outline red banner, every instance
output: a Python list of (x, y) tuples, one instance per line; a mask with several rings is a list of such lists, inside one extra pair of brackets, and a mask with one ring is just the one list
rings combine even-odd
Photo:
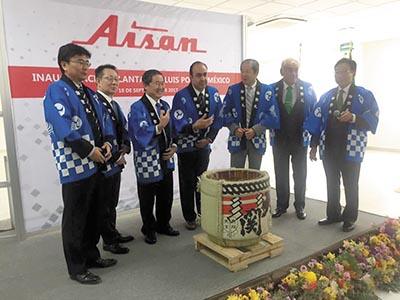
[[(9, 71), (11, 94), (12, 98), (40, 98), (44, 97), (47, 87), (53, 82), (57, 81), (61, 77), (61, 73), (59, 69), (54, 67), (43, 67), (9, 66)], [(115, 97), (124, 97), (141, 96), (143, 93), (143, 85), (141, 81), (141, 77), (145, 70), (130, 71), (132, 70), (119, 70), (120, 80), (119, 89)], [(188, 72), (161, 71), (165, 78), (165, 96), (173, 96), (176, 92), (189, 84), (190, 80)], [(240, 73), (208, 73), (208, 81), (209, 85), (215, 86), (221, 94), (225, 94), (229, 86), (240, 81)], [(85, 84), (96, 91), (96, 86), (94, 73), (94, 69), (91, 68)]]

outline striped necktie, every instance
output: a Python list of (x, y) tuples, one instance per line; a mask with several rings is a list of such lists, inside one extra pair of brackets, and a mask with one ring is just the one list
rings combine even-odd
[(252, 110), (253, 103), (254, 97), (253, 87), (246, 86), (248, 87), (245, 88), (246, 92), (245, 94), (246, 98), (246, 127), (248, 127), (250, 123), (250, 121)]

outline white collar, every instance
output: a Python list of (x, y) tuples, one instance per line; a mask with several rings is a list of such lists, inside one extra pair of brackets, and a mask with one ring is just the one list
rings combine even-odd
[(287, 87), (291, 86), (293, 90), (295, 88), (296, 84), (296, 83), (293, 85), (288, 85), (284, 80), (283, 82), (284, 86), (284, 90), (287, 90)]
[(198, 91), (192, 84), (192, 86), (197, 96), (201, 93), (205, 96), (205, 89), (201, 90), (203, 91)]
[(99, 90), (97, 92), (101, 94), (110, 104), (111, 102), (112, 100), (113, 102), (113, 98), (107, 95), (103, 92)]
[(153, 108), (156, 108), (156, 104), (159, 103), (160, 103), (160, 98), (159, 101), (154, 100), (153, 98), (146, 93), (146, 97), (149, 99), (151, 104), (152, 104)]
[(340, 88), (342, 87), (338, 86), (338, 91), (343, 90), (346, 95), (348, 95), (351, 84), (351, 82), (349, 85), (344, 88)]

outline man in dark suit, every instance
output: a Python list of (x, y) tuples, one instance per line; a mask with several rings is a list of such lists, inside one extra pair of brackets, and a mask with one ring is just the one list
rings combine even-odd
[[(155, 244), (157, 241), (155, 232), (169, 236), (178, 236), (180, 233), (172, 228), (170, 224), (172, 203), (173, 201), (173, 178), (174, 162), (173, 157), (178, 146), (172, 141), (170, 118), (170, 108), (168, 103), (161, 99), (165, 90), (165, 82), (163, 74), (160, 71), (152, 69), (145, 72), (142, 77), (145, 93), (142, 98), (132, 104), (128, 118), (129, 130), (129, 135), (133, 145), (134, 151), (134, 161), (137, 180), (138, 193), (140, 206), (140, 211), (143, 223), (141, 231), (145, 236), (145, 242), (149, 244)], [(156, 218), (153, 213), (155, 203), (156, 207), (155, 211)]]
[(307, 177), (307, 148), (310, 140), (308, 132), (304, 128), (304, 123), (317, 99), (315, 93), (311, 84), (298, 79), (299, 62), (291, 57), (282, 61), (280, 72), (283, 78), (272, 85), (278, 102), (280, 122), (280, 129), (271, 130), (271, 144), (273, 145), (274, 167), (276, 184), (277, 202), (277, 206), (275, 212), (272, 217), (277, 218), (286, 212), (289, 206), (290, 189), (289, 168), (290, 160), (292, 165), (294, 184), (294, 205), (297, 217), (302, 220), (306, 218), (305, 205), (306, 175)]
[(101, 204), (101, 216), (100, 233), (103, 239), (103, 250), (116, 254), (124, 254), (129, 252), (129, 248), (122, 246), (119, 244), (131, 241), (135, 238), (132, 235), (122, 236), (116, 228), (116, 208), (118, 204), (121, 179), (121, 173), (124, 166), (126, 164), (125, 155), (130, 152), (130, 142), (126, 126), (126, 119), (119, 105), (113, 98), (118, 89), (119, 83), (119, 76), (116, 67), (108, 64), (97, 67), (95, 71), (95, 75), (97, 86), (97, 96), (106, 109), (112, 122), (112, 129), (114, 136), (112, 151), (112, 157), (108, 162), (106, 168), (102, 172), (103, 176), (102, 191), (101, 195), (102, 199)]
[[(313, 136), (311, 144), (310, 159), (316, 160), (317, 145), (320, 145), (320, 155), (322, 159), (327, 181), (327, 217), (319, 221), (318, 225), (327, 225), (344, 221), (342, 231), (347, 232), (352, 231), (358, 216), (359, 196), (358, 185), (361, 163), (365, 153), (367, 142), (367, 132), (376, 133), (379, 117), (379, 108), (372, 92), (353, 83), (356, 72), (356, 62), (350, 59), (342, 58), (334, 65), (335, 79), (338, 86), (325, 93), (315, 105), (312, 113), (306, 123), (306, 127)], [(340, 202), (340, 177), (342, 177), (345, 191), (346, 205), (342, 213)]]

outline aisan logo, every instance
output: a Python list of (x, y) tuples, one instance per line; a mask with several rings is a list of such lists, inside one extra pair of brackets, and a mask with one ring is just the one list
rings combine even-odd
[[(140, 49), (188, 52), (206, 53), (208, 51), (198, 49), (198, 39), (196, 38), (184, 37), (178, 38), (172, 35), (167, 35), (168, 29), (138, 26), (135, 20), (133, 21), (131, 27), (132, 31), (127, 32), (122, 42), (118, 43), (117, 39), (118, 25), (118, 15), (110, 15), (87, 41), (71, 41), (76, 44), (89, 45), (93, 45), (101, 38), (108, 39), (108, 46), (115, 47), (123, 47)], [(150, 32), (144, 34), (144, 37), (142, 32)]]

